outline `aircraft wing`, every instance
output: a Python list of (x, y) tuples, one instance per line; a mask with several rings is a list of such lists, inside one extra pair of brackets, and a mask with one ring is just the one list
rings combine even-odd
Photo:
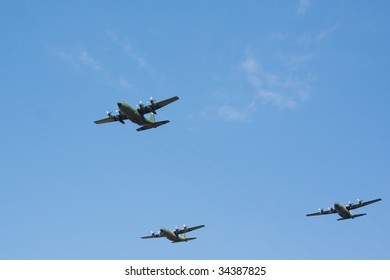
[(105, 118), (100, 120), (95, 121), (96, 124), (100, 124), (104, 123), (115, 122), (116, 120), (112, 118), (108, 117), (109, 118)]
[(95, 121), (96, 124), (100, 124), (119, 121), (122, 123), (124, 123), (123, 121), (127, 119), (126, 115), (122, 114), (116, 115), (115, 116), (110, 114), (109, 112), (109, 116), (106, 118)]
[(174, 97), (161, 101), (155, 103), (155, 109), (159, 109), (173, 102), (178, 100), (179, 98), (178, 96), (174, 96)]
[(356, 209), (376, 202), (383, 200), (381, 198), (377, 198), (379, 199), (376, 199), (368, 201), (363, 201), (361, 200), (356, 203), (350, 204), (345, 207), (349, 210), (351, 210)]
[(181, 234), (185, 233), (205, 227), (205, 225), (198, 225), (200, 226), (188, 227), (183, 227), (183, 228), (176, 231), (176, 234)]
[(330, 209), (324, 210), (321, 209), (319, 212), (312, 213), (310, 214), (305, 215), (307, 216), (316, 216), (320, 215), (333, 214), (338, 212), (335, 209), (331, 208)]
[(159, 233), (152, 233), (152, 235), (140, 237), (143, 239), (158, 238), (165, 237), (163, 236)]

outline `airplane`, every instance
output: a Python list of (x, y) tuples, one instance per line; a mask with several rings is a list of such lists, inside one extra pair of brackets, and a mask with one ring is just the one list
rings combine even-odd
[(345, 206), (338, 202), (337, 201), (334, 205), (334, 209), (333, 207), (328, 208), (328, 210), (319, 209), (319, 212), (308, 214), (305, 216), (313, 216), (331, 214), (337, 213), (337, 214), (342, 217), (336, 220), (341, 221), (339, 220), (353, 219), (362, 216), (367, 215), (366, 213), (358, 214), (352, 214), (351, 210), (355, 209), (374, 203), (382, 200), (383, 199), (380, 198), (376, 199), (364, 202), (363, 201), (358, 199), (356, 203), (352, 203), (350, 202), (346, 205)]
[[(141, 101), (137, 109), (132, 108), (129, 104), (123, 101), (117, 103), (118, 109), (120, 109), (116, 111), (119, 115), (112, 115), (112, 112), (106, 112), (109, 117), (99, 120), (95, 121), (96, 124), (99, 124), (118, 121), (123, 124), (125, 124), (124, 120), (128, 119), (129, 120), (141, 126), (136, 131), (141, 131), (153, 128), (156, 128), (169, 122), (169, 120), (159, 121), (155, 121), (156, 110), (157, 110), (179, 99), (177, 96), (175, 96), (168, 99), (162, 101), (156, 102), (151, 97), (149, 105), (144, 105)], [(145, 118), (144, 115), (150, 113), (149, 118)]]
[(151, 234), (152, 235), (140, 237), (143, 239), (156, 238), (165, 237), (169, 240), (173, 242), (171, 243), (185, 242), (196, 239), (196, 237), (192, 237), (188, 238), (186, 237), (186, 233), (200, 228), (205, 227), (205, 225), (201, 225), (192, 227), (188, 227), (184, 224), (182, 229), (177, 228), (173, 231), (169, 229), (164, 227), (160, 229), (159, 233), (154, 233), (153, 230)]

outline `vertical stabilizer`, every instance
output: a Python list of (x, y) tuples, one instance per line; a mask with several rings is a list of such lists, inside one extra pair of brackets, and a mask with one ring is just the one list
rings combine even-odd
[(154, 123), (155, 121), (155, 114), (153, 113), (151, 113), (149, 119), (150, 122)]

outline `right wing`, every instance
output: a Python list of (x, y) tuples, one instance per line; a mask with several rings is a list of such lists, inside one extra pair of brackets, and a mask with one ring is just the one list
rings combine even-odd
[(310, 214), (305, 215), (307, 216), (316, 216), (320, 215), (333, 214), (338, 212), (335, 209), (331, 208), (330, 209), (324, 210), (321, 209), (319, 212), (312, 213)]
[(115, 122), (116, 120), (110, 117), (107, 118), (106, 118), (99, 120), (95, 121), (96, 124), (100, 124), (104, 123)]
[(152, 233), (152, 235), (140, 237), (143, 239), (158, 238), (163, 237), (165, 236), (163, 236), (159, 233)]
[(350, 204), (345, 207), (349, 210), (351, 210), (356, 209), (373, 203), (383, 200), (380, 198), (372, 200), (369, 201), (365, 201), (359, 200), (358, 201), (357, 203)]

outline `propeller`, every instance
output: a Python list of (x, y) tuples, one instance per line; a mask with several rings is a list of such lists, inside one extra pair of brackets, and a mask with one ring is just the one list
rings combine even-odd
[(156, 115), (157, 115), (156, 110), (155, 112), (156, 106), (156, 104), (154, 99), (152, 98), (154, 97), (150, 97), (150, 104), (151, 105), (147, 106), (147, 110), (152, 113)]
[(318, 209), (321, 214), (325, 213), (323, 212), (325, 211), (321, 208)]
[(119, 114), (115, 116), (112, 115), (112, 112), (114, 111), (108, 112), (110, 111), (106, 111), (107, 114), (109, 118), (111, 118), (122, 123), (122, 124), (126, 124), (125, 123), (122, 118), (120, 113), (117, 109), (115, 112)]
[(357, 200), (358, 204), (361, 205), (363, 201), (364, 200), (358, 199)]

